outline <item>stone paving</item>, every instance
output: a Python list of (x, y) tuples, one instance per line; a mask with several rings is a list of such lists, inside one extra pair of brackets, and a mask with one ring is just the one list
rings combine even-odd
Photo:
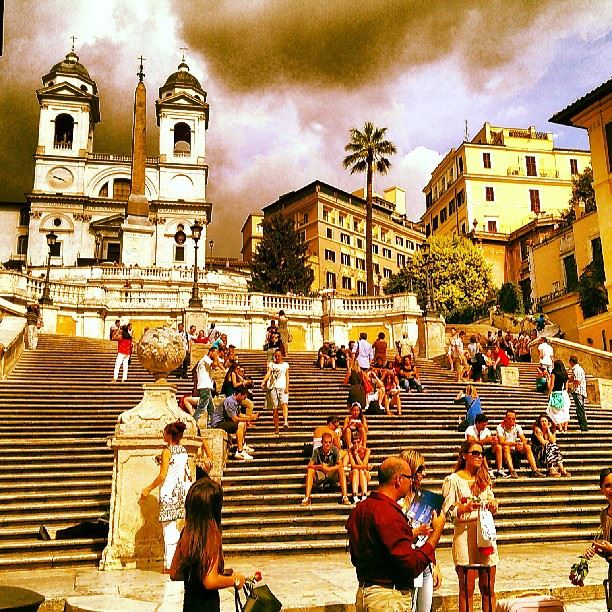
[[(182, 607), (182, 583), (174, 583), (156, 570), (133, 570), (101, 572), (94, 568), (77, 568), (0, 572), (0, 584), (31, 588), (45, 595), (47, 600), (39, 612), (63, 612), (65, 599), (72, 605), (66, 610), (95, 610), (99, 612), (179, 612)], [(320, 557), (313, 554), (227, 558), (226, 565), (249, 575), (260, 570), (273, 591), (283, 603), (285, 611), (339, 612), (352, 610), (356, 585), (355, 573), (347, 553), (327, 553)], [(607, 564), (599, 558), (594, 560), (584, 588), (572, 587), (567, 578), (570, 566), (585, 548), (585, 543), (539, 544), (501, 546), (496, 588), (499, 598), (533, 590), (543, 593), (550, 592), (567, 602), (567, 612), (605, 612), (602, 582), (607, 574)], [(457, 582), (449, 550), (441, 550), (438, 555), (443, 574), (443, 584), (434, 601), (434, 610), (445, 612), (456, 610)], [(225, 590), (222, 594), (222, 611), (234, 610), (233, 591)]]

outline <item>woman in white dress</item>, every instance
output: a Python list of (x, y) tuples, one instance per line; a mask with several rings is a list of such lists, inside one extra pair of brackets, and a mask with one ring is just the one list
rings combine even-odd
[[(497, 548), (495, 543), (490, 551), (481, 551), (477, 544), (478, 510), (483, 505), (495, 515), (498, 504), (493, 495), (488, 468), (481, 444), (467, 440), (461, 444), (458, 460), (453, 473), (445, 478), (443, 485), (443, 494), (445, 498), (443, 510), (454, 523), (452, 553), (459, 581), (459, 612), (472, 612), (476, 574), (478, 573), (483, 612), (493, 612), (496, 608), (496, 599), (494, 590), (496, 570), (498, 559)], [(489, 566), (490, 580), (485, 567), (478, 570), (465, 570), (468, 565)]]
[(160, 464), (160, 473), (151, 484), (143, 489), (141, 497), (146, 499), (152, 490), (159, 486), (159, 518), (162, 528), (164, 540), (164, 566), (163, 573), (169, 573), (170, 568), (180, 533), (177, 527), (176, 520), (185, 518), (185, 499), (190, 484), (187, 451), (180, 443), (186, 427), (185, 423), (178, 421), (167, 425), (164, 429), (163, 435), (166, 446), (163, 450), (160, 458), (156, 458)]
[(568, 376), (562, 360), (555, 360), (551, 374), (549, 378), (549, 404), (546, 413), (554, 424), (559, 432), (567, 432), (570, 416), (570, 398), (567, 389)]

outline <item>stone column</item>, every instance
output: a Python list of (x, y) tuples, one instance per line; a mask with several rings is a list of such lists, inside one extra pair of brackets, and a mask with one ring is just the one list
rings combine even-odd
[(445, 353), (446, 349), (445, 332), (446, 328), (444, 319), (438, 316), (432, 315), (426, 315), (418, 318), (418, 339), (419, 357), (429, 359)]

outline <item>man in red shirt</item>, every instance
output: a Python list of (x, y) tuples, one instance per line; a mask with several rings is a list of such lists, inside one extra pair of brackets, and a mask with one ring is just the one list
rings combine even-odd
[(419, 548), (413, 548), (412, 530), (397, 501), (407, 495), (412, 488), (413, 477), (409, 465), (399, 457), (389, 457), (378, 467), (379, 487), (365, 501), (358, 503), (346, 522), (352, 562), (355, 567), (359, 584), (356, 601), (356, 612), (373, 612), (385, 610), (411, 610), (412, 595), (414, 578), (422, 572), (426, 566), (435, 561), (434, 551), (444, 528), (445, 514), (438, 516), (434, 513), (431, 526), (432, 530), (425, 544)]
[(492, 366), (495, 378), (495, 382), (501, 383), (501, 367), (508, 367), (510, 363), (509, 357), (503, 348), (498, 346), (493, 349), (492, 356), (493, 361)]

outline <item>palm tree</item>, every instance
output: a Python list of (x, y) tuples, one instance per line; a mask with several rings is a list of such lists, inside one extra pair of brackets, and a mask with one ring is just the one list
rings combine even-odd
[(377, 128), (370, 122), (366, 122), (362, 132), (355, 128), (350, 129), (351, 140), (345, 147), (345, 151), (350, 152), (343, 160), (344, 169), (350, 168), (351, 174), (358, 172), (366, 172), (367, 181), (366, 214), (366, 259), (367, 295), (374, 295), (374, 279), (372, 259), (373, 211), (373, 175), (374, 171), (384, 175), (388, 172), (391, 165), (390, 161), (384, 156), (396, 154), (396, 146), (384, 137), (388, 128)]

